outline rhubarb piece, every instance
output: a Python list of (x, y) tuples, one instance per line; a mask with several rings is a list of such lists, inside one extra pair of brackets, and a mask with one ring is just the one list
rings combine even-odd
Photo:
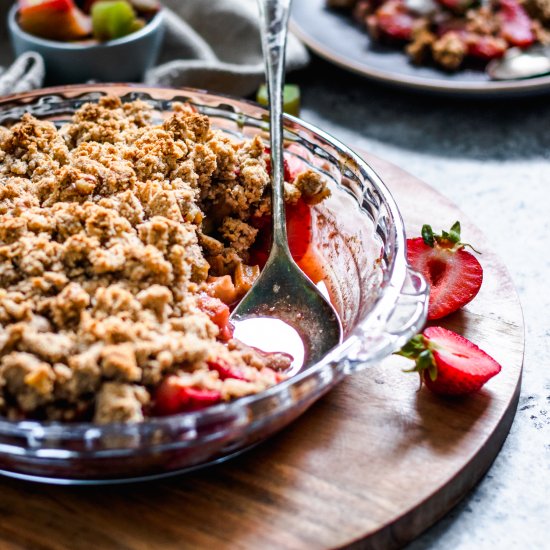
[(93, 31), (94, 37), (100, 41), (108, 41), (123, 37), (134, 32), (137, 18), (136, 13), (130, 3), (125, 0), (101, 0), (96, 2), (92, 5), (91, 12)]
[[(301, 94), (299, 86), (290, 84), (284, 85), (283, 108), (285, 113), (295, 116), (299, 116), (301, 103)], [(269, 105), (267, 87), (264, 83), (258, 90), (256, 99), (259, 104), (268, 107)]]
[(78, 9), (72, 0), (19, 0), (19, 25), (27, 33), (43, 38), (60, 41), (71, 41), (83, 39), (91, 34), (91, 19)]
[(422, 380), (432, 392), (442, 395), (464, 395), (478, 391), (487, 381), (501, 371), (501, 367), (495, 360), (473, 343), (465, 338), (451, 331), (441, 327), (429, 327), (421, 334), (416, 336), (397, 354), (415, 360), (416, 366), (408, 372), (418, 372)]

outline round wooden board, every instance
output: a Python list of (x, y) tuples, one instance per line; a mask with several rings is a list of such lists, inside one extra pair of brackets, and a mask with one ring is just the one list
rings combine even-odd
[(473, 340), (502, 364), (503, 369), (477, 396), (447, 402), (418, 387), (418, 377), (401, 372), (408, 362), (394, 356), (379, 367), (348, 378), (287, 429), (253, 450), (229, 462), (193, 474), (134, 485), (102, 487), (61, 487), (26, 483), (8, 479), (0, 479), (0, 549), (100, 549), (262, 548), (314, 548), (352, 546), (387, 549), (404, 545), (445, 514), (476, 484), (495, 458), (511, 426), (519, 395), (524, 346), (522, 311), (507, 270), (490, 250), (482, 234), (450, 201), (402, 170), (381, 160), (365, 155), (393, 192), (399, 204), (410, 235), (417, 235), (422, 224), (428, 220), (438, 229), (447, 228), (457, 219), (462, 220), (464, 237), (481, 249), (485, 280), (478, 297), (462, 311), (441, 323)]

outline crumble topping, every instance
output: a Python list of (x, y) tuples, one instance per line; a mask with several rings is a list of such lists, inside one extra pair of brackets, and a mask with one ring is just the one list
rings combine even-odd
[[(256, 393), (278, 382), (290, 361), (282, 354), (266, 355), (233, 340), (218, 316), (221, 307), (243, 295), (259, 274), (258, 266), (248, 265), (250, 248), (259, 233), (253, 222), (271, 210), (266, 148), (260, 137), (239, 142), (210, 127), (210, 119), (181, 103), (163, 124), (153, 124), (150, 105), (140, 101), (124, 104), (115, 96), (84, 105), (61, 129), (27, 115), (10, 128), (0, 128), (0, 414), (11, 419), (92, 420), (97, 423), (141, 421), (155, 412), (158, 387), (175, 376), (180, 387), (192, 389), (216, 402)], [(284, 184), (287, 200), (315, 204), (329, 194), (321, 177), (311, 170)]]

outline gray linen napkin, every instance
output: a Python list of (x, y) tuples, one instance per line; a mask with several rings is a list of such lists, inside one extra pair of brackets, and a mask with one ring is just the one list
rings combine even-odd
[[(146, 76), (145, 83), (169, 86), (189, 86), (236, 95), (246, 95), (254, 91), (264, 79), (264, 71), (256, 0), (162, 0), (166, 8), (166, 36), (158, 66), (152, 69)], [(44, 79), (44, 68), (40, 55), (33, 54), (21, 57), (7, 70), (0, 69), (0, 96), (40, 87)], [(309, 60), (307, 51), (295, 37), (290, 36), (287, 51), (287, 65), (289, 70), (305, 66)], [(12, 3), (8, 0), (0, 0), (0, 64), (10, 63), (6, 18), (8, 9)]]

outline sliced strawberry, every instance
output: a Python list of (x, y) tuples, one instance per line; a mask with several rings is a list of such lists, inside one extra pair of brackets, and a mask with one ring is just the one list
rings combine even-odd
[(237, 369), (233, 367), (225, 360), (220, 358), (217, 358), (206, 361), (210, 369), (218, 372), (220, 380), (233, 379), (247, 381), (247, 380)]
[(501, 38), (487, 35), (480, 35), (472, 33), (466, 33), (465, 40), (468, 48), (467, 52), (469, 56), (477, 58), (486, 61), (502, 57), (508, 48), (506, 41)]
[(19, 24), (23, 30), (35, 36), (54, 40), (65, 41), (78, 40), (91, 35), (91, 19), (78, 9), (73, 0), (19, 0)]
[(407, 256), (409, 264), (423, 275), (430, 285), (430, 293), (428, 313), (428, 319), (438, 319), (452, 313), (470, 302), (477, 294), (481, 286), (483, 278), (483, 270), (477, 259), (470, 253), (464, 250), (464, 244), (460, 242), (460, 223), (456, 222), (449, 233), (443, 232), (441, 236), (434, 236), (430, 226), (425, 225), (422, 229), (423, 238), (407, 239)]
[(198, 299), (198, 305), (201, 310), (209, 316), (211, 321), (218, 326), (220, 330), (219, 337), (220, 340), (225, 341), (229, 340), (232, 336), (232, 328), (229, 322), (230, 310), (227, 305), (217, 298), (206, 294), (201, 294)]
[(171, 375), (163, 380), (155, 392), (155, 401), (154, 412), (158, 415), (164, 416), (184, 412), (199, 410), (213, 405), (221, 401), (221, 392), (214, 390), (200, 389), (192, 387), (184, 386), (180, 378), (175, 375)]
[(388, 38), (399, 41), (411, 41), (413, 29), (416, 17), (410, 13), (405, 3), (401, 0), (388, 0), (377, 9), (375, 13), (367, 18), (367, 23), (369, 28), (375, 35), (379, 34)]
[(535, 37), (532, 28), (532, 22), (524, 7), (515, 0), (500, 0), (501, 35), (511, 45), (523, 48), (527, 47), (534, 43)]
[(488, 380), (500, 372), (501, 366), (492, 358), (469, 340), (451, 331), (441, 327), (429, 327), (420, 335), (415, 336), (398, 354), (408, 358), (415, 359), (416, 365), (412, 371), (419, 372), (427, 387), (435, 393), (445, 395), (463, 395), (478, 391)]

